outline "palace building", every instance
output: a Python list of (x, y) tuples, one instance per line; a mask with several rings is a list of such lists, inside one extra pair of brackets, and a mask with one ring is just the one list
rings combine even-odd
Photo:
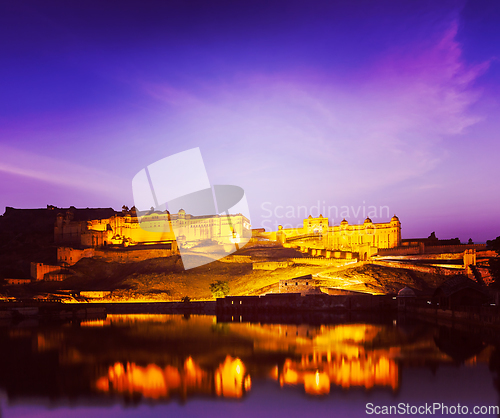
[(389, 222), (383, 223), (373, 223), (370, 218), (366, 218), (363, 224), (355, 225), (350, 225), (345, 219), (337, 226), (328, 227), (326, 235), (326, 243), (327, 248), (345, 250), (358, 251), (359, 247), (367, 245), (378, 249), (399, 247), (401, 244), (401, 224), (397, 216), (394, 215)]
[(343, 219), (340, 225), (332, 226), (329, 225), (329, 219), (321, 216), (314, 218), (311, 216), (303, 220), (303, 228), (286, 229), (280, 228), (276, 233), (276, 241), (289, 242), (315, 238), (320, 241), (323, 247), (328, 250), (334, 250), (369, 253), (374, 253), (376, 249), (380, 249), (393, 248), (401, 246), (401, 224), (398, 217), (394, 215), (389, 222), (379, 223), (373, 223), (370, 218), (366, 218), (363, 224), (349, 224), (347, 220)]
[(116, 212), (112, 217), (88, 220), (75, 220), (73, 211), (67, 211), (65, 215), (59, 212), (54, 229), (54, 239), (57, 244), (70, 245), (82, 247), (100, 247), (110, 245), (121, 245), (126, 246), (142, 244), (172, 244), (172, 249), (178, 245), (195, 245), (198, 241), (211, 240), (221, 244), (241, 238), (251, 236), (251, 228), (249, 220), (241, 214), (227, 215), (192, 216), (181, 209), (177, 214), (171, 214), (167, 211), (161, 212), (152, 211), (142, 215), (138, 214), (134, 207), (130, 210), (125, 209), (121, 212)]

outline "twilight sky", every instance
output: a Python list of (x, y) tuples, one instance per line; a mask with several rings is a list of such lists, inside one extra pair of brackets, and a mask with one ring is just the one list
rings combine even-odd
[[(0, 2), (0, 213), (5, 206), (27, 208), (47, 206), (110, 207), (133, 206), (131, 182), (135, 174), (158, 159), (199, 146), (212, 184), (233, 184), (245, 188), (254, 227), (296, 226), (306, 213), (330, 215), (330, 224), (338, 224), (344, 217), (356, 224), (369, 214), (374, 222), (387, 221), (395, 212), (401, 220), (403, 238), (428, 236), (434, 230), (439, 238), (484, 241), (500, 235), (500, 3), (496, 0), (370, 0), (134, 1), (26, 1)], [(190, 173), (188, 167), (164, 180), (172, 182)]]

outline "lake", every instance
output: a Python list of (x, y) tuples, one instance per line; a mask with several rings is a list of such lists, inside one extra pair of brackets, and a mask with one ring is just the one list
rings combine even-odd
[(110, 314), (101, 318), (55, 322), (22, 321), (15, 323), (7, 322), (0, 326), (0, 397), (2, 417), (168, 417), (256, 416), (275, 417), (333, 416), (356, 417), (392, 412), (400, 415), (431, 414), (438, 416), (482, 412), (489, 416), (498, 415), (500, 358), (500, 350), (493, 338), (486, 337), (476, 329), (459, 329), (429, 324), (401, 317), (370, 317), (362, 319), (308, 318), (302, 321), (296, 317), (276, 323), (224, 322), (208, 315)]

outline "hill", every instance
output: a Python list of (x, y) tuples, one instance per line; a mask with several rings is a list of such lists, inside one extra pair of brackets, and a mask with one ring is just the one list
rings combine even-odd
[[(208, 300), (213, 298), (209, 288), (212, 282), (220, 280), (228, 282), (231, 295), (258, 295), (270, 292), (278, 292), (279, 280), (289, 279), (307, 274), (313, 274), (313, 284), (324, 289), (341, 289), (378, 294), (397, 293), (404, 285), (427, 293), (444, 281), (445, 277), (400, 269), (368, 264), (340, 268), (336, 267), (314, 266), (297, 264), (273, 271), (253, 270), (252, 263), (244, 263), (215, 261), (190, 270), (184, 270), (180, 255), (171, 257), (151, 259), (132, 263), (122, 263), (108, 262), (95, 258), (85, 258), (70, 268), (72, 276), (61, 282), (39, 282), (28, 285), (4, 288), (8, 295), (18, 297), (29, 297), (68, 290), (106, 290), (111, 291), (110, 299), (116, 301), (135, 300), (179, 301), (186, 296), (194, 300)], [(244, 249), (236, 254), (251, 256), (253, 260), (281, 260), (292, 257), (299, 258), (303, 255), (296, 250), (279, 247), (253, 247)]]

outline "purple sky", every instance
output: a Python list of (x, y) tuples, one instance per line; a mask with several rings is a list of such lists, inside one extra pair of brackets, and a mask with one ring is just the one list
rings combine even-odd
[[(484, 241), (500, 235), (499, 197), (500, 165), (500, 4), (497, 0), (445, 1), (406, 0), (284, 1), (173, 1), (121, 2), (48, 0), (0, 3), (0, 212), (6, 206), (29, 208), (47, 206), (110, 207), (133, 206), (131, 180), (139, 170), (161, 158), (199, 146), (212, 184), (236, 184), (246, 189), (253, 226), (297, 225), (306, 209), (317, 216), (317, 206), (330, 206), (331, 224), (338, 224), (349, 207), (348, 222), (363, 222), (363, 209), (377, 223), (396, 213), (401, 221), (403, 238), (428, 236), (434, 230), (439, 238)], [(169, 182), (189, 172), (172, 174)]]

